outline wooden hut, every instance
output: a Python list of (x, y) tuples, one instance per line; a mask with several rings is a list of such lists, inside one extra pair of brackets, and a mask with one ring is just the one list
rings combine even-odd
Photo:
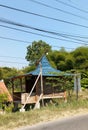
[[(34, 103), (36, 108), (36, 106), (38, 106), (40, 101), (42, 100), (56, 98), (64, 98), (66, 101), (66, 93), (65, 91), (61, 92), (59, 92), (59, 90), (55, 89), (57, 90), (53, 89), (53, 87), (52, 86), (48, 86), (46, 83), (47, 76), (48, 77), (58, 77), (57, 74), (57, 73), (61, 73), (61, 71), (59, 70), (57, 70), (52, 67), (51, 66), (47, 58), (45, 57), (47, 56), (43, 56), (39, 63), (37, 67), (34, 71), (27, 73), (26, 74), (14, 77), (13, 76), (11, 80), (12, 82), (13, 97), (13, 101), (16, 102), (20, 102), (25, 106), (27, 104), (29, 104)], [(19, 78), (20, 84), (20, 91), (18, 92), (15, 91), (15, 87), (14, 84), (15, 80), (18, 80)], [(23, 86), (23, 81), (25, 81), (25, 83)]]

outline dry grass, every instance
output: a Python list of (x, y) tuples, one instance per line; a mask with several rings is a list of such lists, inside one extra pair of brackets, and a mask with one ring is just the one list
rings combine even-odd
[(66, 117), (78, 115), (76, 114), (83, 114), (88, 113), (88, 97), (87, 95), (88, 91), (86, 92), (84, 92), (80, 93), (80, 97), (79, 99), (81, 100), (76, 101), (76, 99), (74, 95), (73, 97), (69, 99), (67, 103), (64, 103), (64, 102), (60, 100), (62, 99), (53, 101), (55, 102), (59, 101), (58, 102), (57, 104), (50, 104), (49, 106), (42, 108), (39, 110), (31, 110), (23, 113), (19, 112), (13, 113), (9, 113), (1, 114), (0, 117), (0, 130), (10, 130), (23, 126), (29, 125), (33, 125), (37, 123), (46, 122), (52, 120), (54, 120)]
[(66, 117), (73, 116), (79, 114), (83, 114), (88, 113), (88, 101), (86, 100), (82, 100), (78, 101), (72, 101), (71, 103), (71, 101), (67, 103), (61, 103), (56, 106), (54, 105), (50, 105), (47, 107), (42, 108), (39, 110), (31, 110), (27, 112), (21, 113), (22, 112), (11, 113), (1, 114), (0, 117), (0, 130), (3, 130), (8, 129), (6, 130), (11, 130), (15, 128), (17, 128), (21, 126), (29, 125), (33, 125), (37, 123), (44, 122), (52, 120), (54, 120)]

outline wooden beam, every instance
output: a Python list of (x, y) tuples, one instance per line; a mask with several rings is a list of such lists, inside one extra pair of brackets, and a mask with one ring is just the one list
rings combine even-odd
[(11, 80), (12, 86), (12, 97), (14, 97), (13, 93), (14, 95), (14, 80), (13, 79)]
[(22, 78), (20, 78), (21, 90), (22, 93)]

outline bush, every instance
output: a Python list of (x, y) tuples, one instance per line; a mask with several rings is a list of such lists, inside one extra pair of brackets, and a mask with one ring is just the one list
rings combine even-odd
[(0, 102), (2, 103), (8, 101), (8, 95), (6, 94), (0, 94)]
[(14, 107), (12, 103), (7, 106), (6, 104), (5, 109), (5, 111), (8, 113), (12, 112), (13, 108)]

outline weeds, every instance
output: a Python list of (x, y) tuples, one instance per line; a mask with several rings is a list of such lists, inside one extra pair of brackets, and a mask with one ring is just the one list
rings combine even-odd
[(73, 113), (74, 114), (78, 113), (78, 110), (83, 109), (84, 112), (84, 109), (88, 109), (88, 103), (87, 99), (79, 99), (78, 101), (73, 98), (72, 98), (66, 103), (62, 100), (63, 101), (59, 100), (55, 100), (54, 99), (53, 104), (49, 104), (49, 105), (38, 110), (31, 110), (23, 113), (19, 112), (11, 113), (1, 114), (0, 117), (0, 130), (4, 130), (5, 129), (9, 130), (14, 128), (17, 127), (28, 125), (32, 125), (40, 122), (47, 121), (54, 119), (60, 118), (71, 114)]

